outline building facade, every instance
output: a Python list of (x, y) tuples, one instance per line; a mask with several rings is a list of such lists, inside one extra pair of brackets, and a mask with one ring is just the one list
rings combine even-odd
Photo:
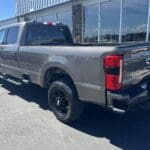
[(21, 15), (29, 13), (35, 11), (49, 7), (50, 7), (64, 3), (69, 1), (71, 0), (16, 0), (17, 6), (17, 15)]
[(16, 0), (17, 4), (17, 15), (19, 21), (28, 20), (47, 21), (52, 22), (56, 22), (58, 21), (68, 25), (73, 35), (75, 42), (80, 43), (110, 43), (133, 42), (149, 42), (150, 38), (149, 34), (150, 30), (150, 0), (91, 0)]
[(11, 18), (4, 20), (0, 21), (0, 28), (7, 25), (14, 23), (18, 22), (17, 21), (17, 17), (13, 17), (15, 18)]

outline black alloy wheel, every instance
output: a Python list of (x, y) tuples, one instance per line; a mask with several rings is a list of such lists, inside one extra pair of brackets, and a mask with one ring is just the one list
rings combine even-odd
[(65, 123), (69, 123), (79, 118), (81, 115), (83, 111), (83, 103), (79, 100), (75, 89), (71, 82), (66, 79), (61, 79), (63, 80), (56, 81), (52, 83), (49, 89), (48, 96), (48, 100), (50, 108), (54, 113), (58, 120), (59, 120)]

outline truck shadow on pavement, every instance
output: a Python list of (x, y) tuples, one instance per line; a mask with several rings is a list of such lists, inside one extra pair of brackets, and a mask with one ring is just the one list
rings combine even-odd
[[(81, 118), (69, 126), (79, 131), (94, 137), (99, 138), (103, 138), (107, 140), (113, 145), (126, 150), (149, 150), (150, 148), (150, 108), (148, 105), (145, 107), (141, 107), (137, 110), (131, 112), (125, 115), (121, 116), (113, 113), (102, 108), (101, 107), (89, 104), (86, 104), (85, 110)], [(16, 86), (7, 82), (0, 80), (1, 86), (7, 90), (8, 90), (10, 95), (16, 95), (22, 98), (28, 102), (33, 102), (37, 104), (38, 104), (41, 109), (48, 110), (47, 95), (47, 91), (35, 85)]]

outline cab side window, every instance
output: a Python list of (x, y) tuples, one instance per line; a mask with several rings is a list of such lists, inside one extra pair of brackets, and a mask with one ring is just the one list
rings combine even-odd
[(4, 42), (4, 41), (6, 30), (1, 30), (0, 33), (0, 44), (1, 46)]
[(17, 42), (19, 31), (19, 27), (17, 26), (18, 27), (13, 27), (8, 29), (7, 38), (6, 43), (9, 44), (15, 44)]

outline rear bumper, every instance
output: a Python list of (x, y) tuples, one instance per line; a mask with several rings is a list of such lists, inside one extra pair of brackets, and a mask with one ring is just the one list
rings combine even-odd
[(134, 107), (138, 105), (139, 104), (141, 104), (147, 102), (150, 98), (150, 90), (149, 86), (150, 81), (146, 81), (148, 82), (144, 82), (140, 84), (135, 87), (124, 92), (119, 92), (115, 93), (113, 92), (107, 91), (107, 107), (112, 110), (116, 112), (123, 113), (124, 113)]

